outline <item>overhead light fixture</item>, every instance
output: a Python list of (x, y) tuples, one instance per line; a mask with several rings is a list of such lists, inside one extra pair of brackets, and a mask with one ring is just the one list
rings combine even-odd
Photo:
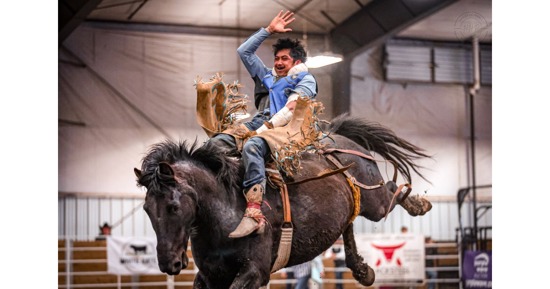
[(328, 52), (321, 55), (314, 56), (312, 57), (308, 57), (306, 63), (305, 63), (308, 68), (317, 68), (336, 63), (341, 62), (344, 58), (340, 55)]
[[(325, 52), (319, 55), (313, 56), (308, 56), (306, 63), (305, 63), (308, 68), (317, 68), (329, 65), (340, 62), (344, 59), (342, 55), (331, 52), (330, 46), (329, 35), (325, 34), (324, 40), (325, 48)], [(304, 41), (308, 40), (307, 39), (307, 33), (304, 33)], [(307, 29), (307, 27), (304, 28)]]

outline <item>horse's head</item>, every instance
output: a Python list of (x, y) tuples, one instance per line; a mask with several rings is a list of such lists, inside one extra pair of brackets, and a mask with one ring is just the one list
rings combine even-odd
[[(188, 265), (188, 259), (186, 254), (187, 246), (191, 233), (195, 234), (201, 227), (203, 214), (208, 216), (213, 212), (225, 211), (215, 204), (228, 204), (234, 202), (239, 190), (238, 185), (241, 181), (239, 171), (239, 163), (226, 155), (226, 151), (217, 144), (208, 142), (199, 148), (196, 142), (188, 149), (186, 142), (175, 143), (167, 139), (167, 141), (153, 145), (143, 160), (141, 170), (134, 169), (138, 185), (147, 188), (144, 208), (150, 219), (157, 238), (157, 253), (159, 265), (162, 272), (173, 275), (177, 274)], [(206, 230), (211, 231), (211, 224), (207, 224)], [(228, 194), (229, 190), (234, 194)], [(228, 198), (225, 202), (222, 198)]]
[(138, 184), (147, 188), (144, 208), (151, 222), (157, 238), (157, 254), (159, 267), (161, 271), (170, 275), (177, 275), (180, 271), (188, 266), (188, 258), (186, 252), (190, 233), (195, 216), (197, 204), (197, 194), (184, 178), (179, 177), (175, 170), (177, 166), (171, 165), (165, 162), (161, 162), (154, 166), (149, 165), (143, 172), (137, 169), (133, 169), (138, 179)]

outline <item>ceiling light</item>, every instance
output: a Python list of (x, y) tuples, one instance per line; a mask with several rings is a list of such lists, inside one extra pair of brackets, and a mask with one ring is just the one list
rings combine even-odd
[(340, 62), (344, 59), (341, 55), (335, 54), (329, 52), (321, 55), (314, 56), (312, 57), (308, 57), (306, 63), (305, 63), (308, 68), (316, 68)]
[[(324, 39), (325, 52), (315, 56), (308, 56), (305, 63), (308, 68), (317, 68), (321, 67), (340, 62), (344, 59), (342, 55), (331, 52), (329, 34), (325, 34)], [(304, 26), (303, 43), (307, 48), (307, 21), (305, 21)]]

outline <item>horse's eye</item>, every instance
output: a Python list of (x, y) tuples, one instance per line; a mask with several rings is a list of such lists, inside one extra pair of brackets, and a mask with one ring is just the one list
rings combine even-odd
[(179, 204), (169, 204), (167, 208), (168, 209), (168, 213), (172, 214), (176, 214), (180, 208)]

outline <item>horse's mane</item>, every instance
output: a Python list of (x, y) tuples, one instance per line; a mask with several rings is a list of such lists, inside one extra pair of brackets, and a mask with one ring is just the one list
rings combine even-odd
[(190, 146), (186, 141), (175, 142), (171, 140), (165, 140), (165, 141), (152, 145), (148, 152), (142, 161), (142, 175), (138, 182), (141, 186), (146, 185), (150, 191), (160, 191), (160, 184), (163, 181), (156, 177), (159, 163), (164, 162), (169, 164), (173, 164), (179, 161), (187, 161), (192, 162), (196, 165), (211, 170), (215, 175), (219, 183), (223, 183), (228, 190), (240, 187), (242, 173), (240, 173), (240, 169), (239, 162), (227, 156), (224, 149), (207, 142), (203, 145), (199, 146), (196, 139)]
[(227, 149), (216, 145), (212, 142), (207, 142), (192, 153), (192, 157), (201, 162), (215, 173), (219, 183), (223, 183), (227, 189), (240, 191), (244, 169), (241, 162), (237, 159), (227, 155)]
[(345, 113), (331, 120), (329, 128), (330, 132), (344, 136), (348, 138), (369, 150), (380, 154), (383, 158), (392, 162), (397, 165), (398, 171), (402, 174), (410, 184), (411, 182), (410, 168), (422, 178), (429, 182), (419, 171), (422, 167), (415, 164), (414, 161), (421, 158), (432, 158), (425, 153), (423, 149), (399, 137), (390, 129), (383, 126), (378, 123), (369, 121), (362, 118), (352, 117)]

